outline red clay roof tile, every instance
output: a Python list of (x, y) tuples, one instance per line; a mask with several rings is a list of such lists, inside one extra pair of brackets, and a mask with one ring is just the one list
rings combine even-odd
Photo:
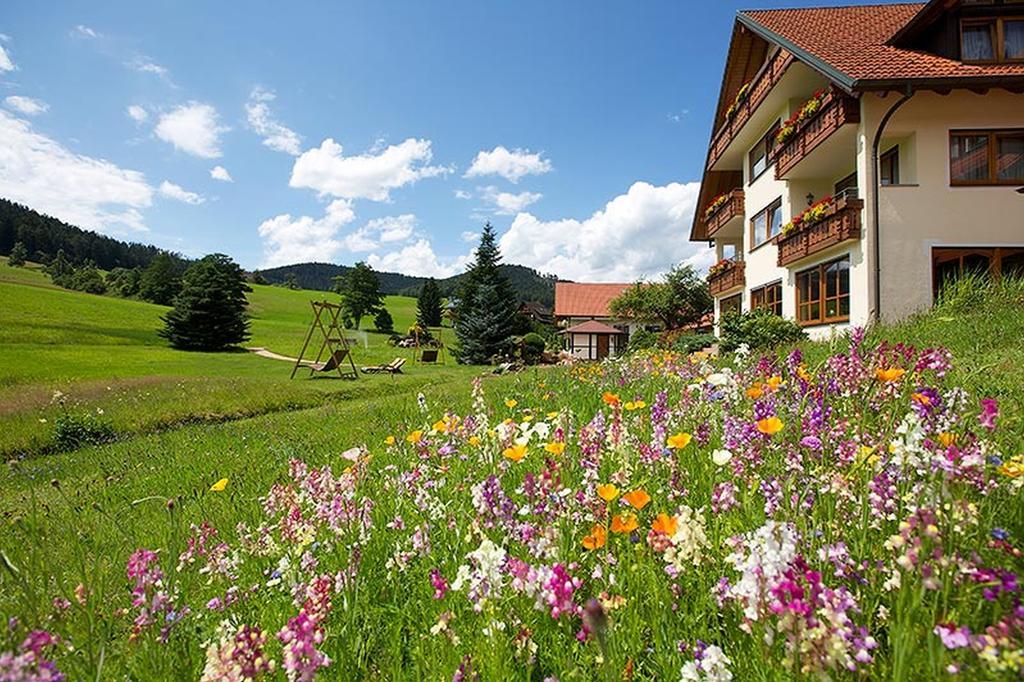
[(559, 317), (609, 317), (610, 313), (608, 309), (609, 303), (631, 285), (622, 283), (585, 283), (555, 282), (555, 307), (554, 314)]

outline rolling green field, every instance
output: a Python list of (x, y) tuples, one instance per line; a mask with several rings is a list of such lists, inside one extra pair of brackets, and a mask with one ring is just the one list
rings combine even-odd
[[(413, 351), (387, 346), (385, 335), (370, 331), (356, 334), (367, 343), (354, 349), (354, 361), (360, 366), (386, 363), (398, 356), (407, 358), (406, 377), (364, 376), (357, 383), (326, 379), (305, 380), (309, 373), (301, 369), (295, 380), (289, 380), (292, 365), (246, 353), (198, 353), (173, 350), (156, 333), (166, 308), (139, 301), (85, 294), (56, 288), (38, 268), (12, 268), (0, 260), (0, 458), (47, 448), (51, 422), (61, 409), (51, 403), (55, 390), (63, 393), (75, 411), (101, 411), (120, 433), (136, 433), (196, 421), (212, 422), (339, 401), (466, 376), (473, 371), (456, 366), (450, 357), (445, 367), (413, 365)], [(308, 302), (325, 298), (325, 293), (256, 285), (249, 296), (252, 338), (246, 346), (263, 348), (287, 356), (297, 356), (313, 315)], [(415, 298), (389, 297), (385, 300), (400, 332), (415, 321)], [(450, 329), (442, 335), (447, 344), (454, 340)]]

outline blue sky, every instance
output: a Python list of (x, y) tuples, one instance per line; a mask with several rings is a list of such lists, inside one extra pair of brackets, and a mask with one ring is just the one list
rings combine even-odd
[(85, 227), (197, 256), (219, 250), (251, 268), (308, 260), (350, 263), (365, 259), (379, 269), (442, 277), (460, 270), (485, 219), (498, 229), (506, 259), (579, 280), (615, 281), (659, 274), (677, 261), (707, 266), (711, 255), (686, 241), (734, 14), (741, 7), (776, 6), (773, 2), (556, 2), (550, 1), (478, 2), (48, 2), (6, 0), (0, 20), (0, 194)]

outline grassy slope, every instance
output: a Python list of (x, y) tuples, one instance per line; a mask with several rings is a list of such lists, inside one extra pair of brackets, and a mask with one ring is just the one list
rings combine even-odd
[[(374, 393), (386, 377), (367, 377), (355, 384), (336, 381), (289, 381), (290, 365), (245, 353), (187, 353), (171, 349), (155, 334), (166, 308), (142, 302), (73, 292), (54, 287), (43, 273), (34, 268), (10, 268), (3, 261), (0, 265), (0, 456), (41, 448), (49, 442), (51, 423), (59, 410), (50, 404), (55, 389), (68, 394), (76, 411), (102, 409), (118, 430), (130, 432), (160, 428), (190, 420), (214, 421), (314, 405)], [(322, 298), (324, 293), (257, 286), (250, 296), (253, 338), (249, 343), (287, 355), (298, 355), (311, 317), (309, 300)], [(412, 352), (387, 346), (385, 334), (365, 333), (368, 348), (359, 347), (353, 354), (358, 365), (379, 364), (400, 355), (412, 360)], [(473, 371), (450, 364), (446, 368), (416, 367), (409, 363), (407, 372), (417, 384), (465, 375)], [(415, 299), (388, 296), (387, 304), (400, 330), (408, 327), (415, 318)]]

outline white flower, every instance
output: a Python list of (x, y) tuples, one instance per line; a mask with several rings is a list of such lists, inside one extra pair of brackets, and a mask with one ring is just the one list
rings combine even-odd
[(716, 466), (723, 467), (732, 459), (732, 453), (726, 449), (716, 449), (712, 455), (712, 460)]

